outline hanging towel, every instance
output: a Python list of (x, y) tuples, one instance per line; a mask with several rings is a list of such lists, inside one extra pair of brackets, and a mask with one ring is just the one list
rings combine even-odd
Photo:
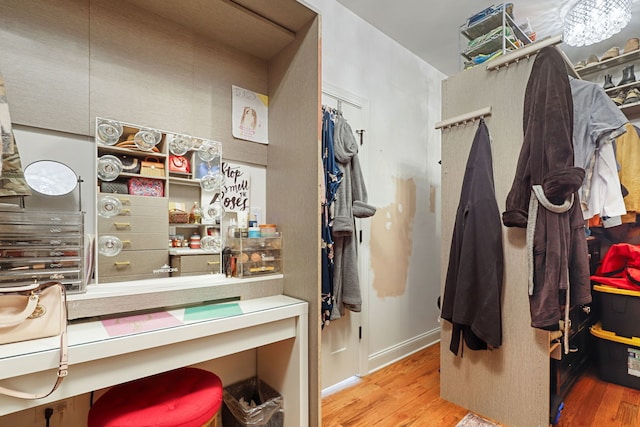
[(503, 279), (504, 259), (500, 213), (496, 199), (492, 163), (492, 156), (488, 128), (482, 118), (475, 135), (468, 159), (455, 221), (442, 303), (441, 317), (453, 324), (453, 330), (450, 349), (455, 355), (459, 354), (461, 338), (471, 350), (480, 350), (500, 347), (502, 342), (501, 297)]

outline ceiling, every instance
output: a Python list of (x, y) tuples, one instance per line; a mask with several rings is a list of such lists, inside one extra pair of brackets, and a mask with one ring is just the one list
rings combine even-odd
[[(337, 1), (445, 74), (452, 75), (462, 70), (462, 59), (458, 53), (468, 40), (459, 35), (459, 28), (472, 15), (492, 5), (500, 3), (489, 0), (450, 0), (444, 1), (422, 0), (337, 0)], [(516, 21), (519, 25), (528, 19), (538, 39), (561, 34), (563, 18), (579, 0), (538, 0), (534, 1), (514, 1), (513, 13)], [(592, 54), (602, 56), (611, 46), (619, 46), (622, 51), (627, 39), (640, 36), (640, 0), (632, 0), (632, 21), (619, 33), (607, 40), (590, 46), (574, 48), (562, 43), (561, 47), (574, 64)]]

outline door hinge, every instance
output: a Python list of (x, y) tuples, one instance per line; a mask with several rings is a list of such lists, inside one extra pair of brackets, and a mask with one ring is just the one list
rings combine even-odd
[(362, 230), (359, 230), (359, 243), (362, 243), (363, 239)]
[(358, 328), (358, 335), (360, 341), (362, 338), (362, 328), (360, 325)]

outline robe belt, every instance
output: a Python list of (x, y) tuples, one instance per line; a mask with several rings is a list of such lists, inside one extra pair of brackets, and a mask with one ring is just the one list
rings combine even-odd
[(571, 194), (569, 198), (561, 205), (555, 205), (548, 200), (541, 185), (533, 185), (532, 188), (529, 206), (526, 236), (528, 262), (529, 266), (528, 288), (529, 296), (533, 295), (534, 287), (534, 260), (533, 251), (535, 231), (539, 203), (548, 210), (557, 214), (566, 212), (573, 206), (574, 200), (574, 194)]

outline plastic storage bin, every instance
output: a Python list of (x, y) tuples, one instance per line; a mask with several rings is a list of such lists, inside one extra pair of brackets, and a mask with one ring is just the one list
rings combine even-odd
[[(223, 393), (223, 402), (222, 421), (224, 427), (241, 427), (250, 426), (273, 427), (282, 427), (284, 422), (283, 399), (281, 395), (267, 384), (255, 376), (246, 380), (231, 385), (224, 388)], [(251, 405), (253, 401), (256, 405)]]
[(605, 381), (636, 389), (640, 389), (640, 338), (629, 338), (621, 337), (610, 331), (603, 330), (601, 324), (599, 323), (591, 327), (591, 334), (597, 338), (598, 358), (598, 373), (600, 378)]
[(84, 213), (80, 211), (40, 211), (24, 209), (9, 209), (0, 209), (0, 287), (14, 287), (32, 283), (36, 280), (41, 283), (49, 281), (59, 281), (64, 285), (68, 294), (86, 292), (84, 244)]
[(231, 255), (235, 258), (235, 276), (240, 277), (248, 277), (260, 275), (280, 273), (282, 270), (282, 238), (279, 232), (277, 236), (253, 238), (246, 237), (238, 237), (228, 238), (227, 243), (231, 251)]
[(616, 335), (629, 338), (634, 337), (640, 337), (640, 292), (622, 289), (606, 285), (596, 285), (592, 288), (597, 294), (600, 300), (602, 330), (609, 331), (615, 333)]

